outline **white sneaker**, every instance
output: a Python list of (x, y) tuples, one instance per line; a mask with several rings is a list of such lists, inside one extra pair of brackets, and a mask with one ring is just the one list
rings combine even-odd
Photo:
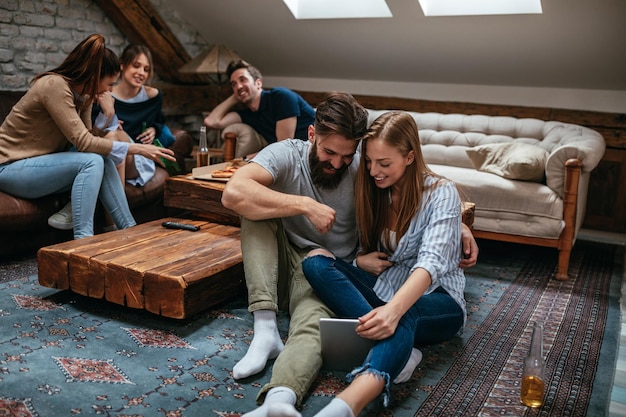
[(398, 384), (406, 382), (410, 379), (413, 373), (421, 361), (423, 357), (422, 353), (418, 348), (413, 348), (409, 359), (405, 365), (403, 369), (399, 374), (393, 381), (394, 384)]
[(49, 226), (57, 229), (64, 230), (68, 230), (73, 229), (73, 225), (72, 206), (70, 201), (58, 212), (49, 217), (48, 222)]

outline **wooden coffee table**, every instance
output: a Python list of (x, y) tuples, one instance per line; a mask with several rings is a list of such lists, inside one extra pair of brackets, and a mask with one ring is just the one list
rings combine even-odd
[(240, 226), (240, 219), (238, 214), (231, 210), (224, 208), (221, 202), (222, 194), (225, 186), (225, 182), (203, 180), (195, 179), (190, 175), (181, 175), (168, 178), (165, 185), (164, 198), (164, 205), (167, 207), (176, 208), (190, 211), (194, 217), (206, 219), (216, 223), (228, 224), (235, 226)]
[[(41, 248), (38, 253), (39, 283), (44, 286), (71, 291), (90, 297), (104, 299), (111, 302), (173, 318), (185, 318), (234, 296), (245, 294), (245, 284), (239, 236), (239, 215), (221, 206), (221, 198), (225, 182), (195, 180), (190, 176), (181, 175), (169, 178), (165, 183), (164, 205), (190, 212), (188, 218), (167, 218), (139, 225), (132, 228)], [(200, 231), (173, 230), (162, 227), (164, 221), (180, 222), (200, 226)]]
[[(38, 277), (40, 285), (70, 291), (90, 297), (102, 299), (132, 308), (143, 309), (166, 317), (183, 319), (235, 296), (246, 294), (238, 227), (219, 224), (197, 219), (166, 218), (126, 229), (62, 243), (42, 248), (38, 252)], [(162, 228), (161, 223), (166, 220), (196, 225), (201, 228), (198, 232)]]

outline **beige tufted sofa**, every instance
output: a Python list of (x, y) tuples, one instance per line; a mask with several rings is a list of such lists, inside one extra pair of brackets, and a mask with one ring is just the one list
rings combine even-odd
[[(475, 203), (473, 231), (476, 237), (481, 238), (556, 248), (559, 253), (556, 279), (567, 280), (570, 253), (584, 218), (590, 173), (603, 158), (606, 143), (600, 134), (586, 127), (555, 121), (497, 116), (407, 112), (417, 121), (424, 158), (435, 172), (456, 182), (467, 200)], [(262, 147), (257, 134), (248, 125), (238, 124), (227, 127), (223, 133), (234, 132), (237, 136), (237, 156), (254, 152)], [(369, 110), (369, 123), (382, 114), (389, 110)], [(485, 155), (493, 160), (479, 164)]]
[[(586, 127), (555, 121), (497, 116), (409, 112), (417, 122), (425, 160), (434, 171), (456, 182), (469, 200), (475, 203), (474, 235), (481, 238), (558, 248), (559, 255), (556, 279), (567, 279), (570, 252), (584, 218), (590, 173), (602, 159), (605, 149), (605, 141), (599, 133)], [(511, 149), (511, 154), (490, 154), (509, 160), (511, 168), (515, 163), (524, 167), (517, 173), (513, 167), (507, 172), (497, 160), (496, 167), (477, 164), (476, 153), (505, 148), (501, 144), (523, 144), (521, 149)], [(521, 180), (516, 178), (537, 167), (540, 171), (540, 178)], [(545, 158), (532, 158), (525, 154), (528, 149), (533, 154), (544, 154)], [(385, 111), (370, 111), (370, 122)]]

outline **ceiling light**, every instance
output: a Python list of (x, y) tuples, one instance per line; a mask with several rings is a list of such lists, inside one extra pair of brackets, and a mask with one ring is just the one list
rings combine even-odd
[(490, 15), (513, 14), (542, 14), (541, 0), (419, 0), (420, 5), (425, 16), (451, 16), (474, 15)]
[(392, 17), (391, 11), (384, 0), (283, 0), (296, 19), (328, 19), (351, 18), (371, 18)]

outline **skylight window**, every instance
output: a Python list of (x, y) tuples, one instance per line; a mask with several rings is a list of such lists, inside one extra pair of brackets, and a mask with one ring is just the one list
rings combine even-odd
[(328, 19), (351, 18), (375, 18), (392, 17), (390, 9), (384, 0), (283, 0), (296, 19)]
[(420, 5), (425, 16), (451, 16), (474, 15), (490, 15), (513, 14), (542, 14), (541, 0), (419, 0)]
[[(393, 16), (385, 0), (282, 0), (297, 20), (314, 19), (376, 18), (385, 18)], [(425, 16), (452, 16), (530, 14), (542, 14), (541, 0), (418, 0)]]

